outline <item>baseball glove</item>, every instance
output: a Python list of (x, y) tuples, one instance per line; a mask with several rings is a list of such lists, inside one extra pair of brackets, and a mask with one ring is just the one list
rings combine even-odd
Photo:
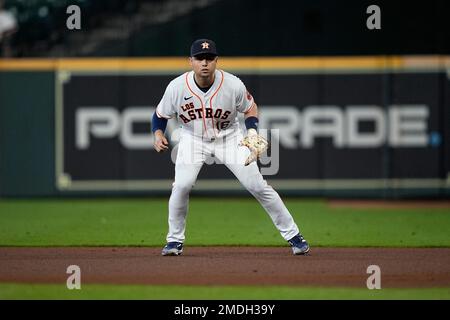
[(254, 161), (255, 161), (260, 158), (260, 157), (268, 148), (269, 144), (267, 140), (261, 136), (256, 133), (256, 130), (249, 130), (249, 132), (247, 136), (239, 143), (240, 146), (244, 146), (248, 147), (251, 153), (250, 154), (247, 158), (245, 162), (245, 166), (247, 166)]

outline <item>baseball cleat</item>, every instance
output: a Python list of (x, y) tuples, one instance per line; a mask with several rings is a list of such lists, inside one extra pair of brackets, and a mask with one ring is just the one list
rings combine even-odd
[(298, 234), (288, 241), (288, 242), (291, 246), (294, 255), (306, 255), (309, 253), (310, 249), (309, 245), (306, 240), (305, 240), (301, 234)]
[(165, 256), (177, 256), (182, 254), (183, 250), (183, 243), (179, 242), (168, 242), (164, 248), (162, 250), (162, 255)]

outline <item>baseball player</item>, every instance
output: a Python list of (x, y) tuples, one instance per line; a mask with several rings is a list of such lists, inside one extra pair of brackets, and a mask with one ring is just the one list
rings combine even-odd
[[(291, 215), (278, 194), (263, 178), (255, 161), (267, 147), (267, 141), (257, 134), (258, 108), (252, 96), (238, 77), (216, 68), (218, 57), (215, 43), (207, 39), (200, 39), (192, 42), (189, 60), (192, 70), (181, 75), (170, 82), (152, 118), (152, 130), (154, 134), (154, 147), (157, 152), (168, 151), (168, 142), (164, 134), (168, 119), (176, 117), (181, 125), (181, 130), (175, 167), (175, 178), (169, 202), (169, 209), (167, 243), (162, 252), (163, 256), (180, 255), (183, 251), (183, 243), (185, 239), (185, 227), (190, 192), (196, 181), (199, 172), (206, 159), (213, 156), (226, 166), (238, 179), (241, 183), (262, 205), (285, 240), (290, 244), (295, 255), (306, 255), (311, 249), (301, 234)], [(237, 112), (244, 113), (247, 136), (243, 137), (237, 117)]]

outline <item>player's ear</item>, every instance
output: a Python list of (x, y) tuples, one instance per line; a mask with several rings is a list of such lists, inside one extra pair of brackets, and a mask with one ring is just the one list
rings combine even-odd
[(192, 66), (193, 57), (188, 57), (189, 64)]

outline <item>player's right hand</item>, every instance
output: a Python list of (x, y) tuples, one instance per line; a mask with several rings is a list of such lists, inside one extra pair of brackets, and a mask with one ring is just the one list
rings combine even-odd
[(159, 130), (155, 132), (154, 147), (157, 152), (164, 152), (168, 150), (169, 148), (169, 144), (162, 131)]

